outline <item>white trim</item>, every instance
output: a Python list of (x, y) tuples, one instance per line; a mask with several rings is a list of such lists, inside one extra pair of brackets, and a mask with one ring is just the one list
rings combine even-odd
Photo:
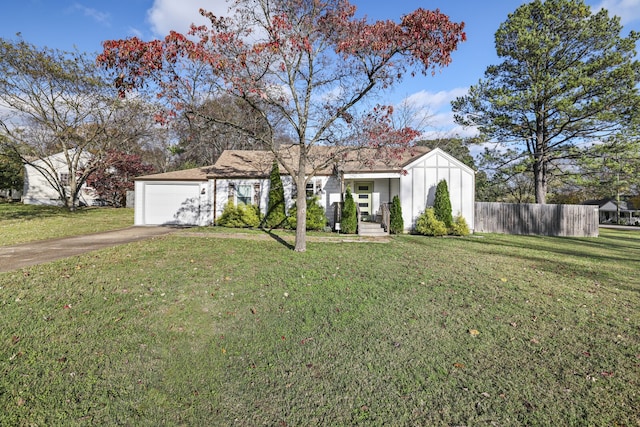
[(344, 179), (362, 180), (381, 179), (395, 178), (399, 178), (403, 175), (399, 172), (385, 172), (379, 173), (372, 172), (368, 173), (344, 173)]

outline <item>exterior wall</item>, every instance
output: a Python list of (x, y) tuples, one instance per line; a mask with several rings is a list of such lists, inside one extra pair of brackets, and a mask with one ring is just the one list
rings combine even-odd
[[(229, 187), (232, 183), (236, 188), (240, 185), (259, 185), (259, 206), (262, 214), (266, 214), (268, 206), (268, 197), (270, 185), (269, 179), (211, 179), (212, 187), (215, 186), (215, 221), (221, 216), (224, 209), (229, 200)], [(315, 195), (319, 198), (318, 202), (325, 210), (327, 217), (331, 224), (333, 216), (333, 208), (330, 203), (334, 200), (329, 195), (339, 192), (340, 187), (339, 182), (336, 177), (322, 176), (317, 176), (312, 178), (314, 185)], [(280, 175), (283, 185), (285, 202), (287, 211), (295, 204), (297, 194), (293, 180), (289, 175)], [(233, 201), (237, 204), (237, 196)]]
[[(63, 204), (59, 194), (40, 171), (31, 165), (25, 165), (24, 183), (22, 200), (24, 204), (62, 206)], [(92, 188), (83, 185), (79, 195), (79, 202), (89, 206), (93, 204), (96, 198)], [(68, 173), (69, 171), (66, 163), (59, 153), (50, 157), (51, 164), (55, 167), (55, 172), (59, 178), (60, 173)], [(50, 169), (41, 159), (33, 163), (35, 163), (45, 168), (51, 173)]]
[(449, 190), (453, 216), (461, 214), (465, 219), (470, 229), (474, 230), (475, 204), (475, 174), (473, 170), (439, 149), (435, 149), (406, 167), (407, 174), (400, 178), (400, 197), (402, 208), (404, 224), (406, 229), (412, 229), (418, 216), (428, 207), (433, 206), (436, 187), (440, 180), (446, 180)]
[[(262, 213), (265, 214), (268, 205), (269, 179), (215, 179), (210, 181), (212, 188), (215, 188), (214, 199), (214, 203), (213, 222), (215, 223), (222, 214), (224, 208), (229, 201), (229, 189), (232, 183), (237, 189), (239, 185), (249, 185), (253, 188), (257, 184), (259, 186), (257, 203)], [(285, 189), (285, 198), (287, 201), (287, 186), (283, 180), (283, 185)], [(235, 190), (233, 204), (237, 203), (237, 194)], [(255, 204), (256, 200), (252, 200), (252, 204)]]

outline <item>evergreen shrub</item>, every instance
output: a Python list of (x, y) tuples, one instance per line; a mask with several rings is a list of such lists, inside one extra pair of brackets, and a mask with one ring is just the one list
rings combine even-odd
[(447, 235), (448, 230), (444, 222), (436, 218), (435, 213), (433, 208), (428, 208), (416, 219), (415, 231), (416, 233), (429, 236), (442, 236)]
[(260, 215), (257, 206), (248, 206), (244, 204), (234, 205), (233, 201), (229, 201), (226, 205), (220, 218), (217, 223), (218, 225), (226, 227), (237, 228), (258, 227), (260, 223)]
[(457, 215), (454, 219), (451, 229), (450, 234), (457, 236), (466, 236), (470, 234), (470, 231), (467, 223), (465, 219), (462, 215)]
[(348, 234), (355, 234), (357, 231), (357, 211), (354, 199), (353, 198), (350, 187), (347, 187), (346, 192), (345, 198), (341, 214), (341, 232)]
[(268, 198), (267, 212), (262, 222), (263, 226), (269, 228), (277, 228), (285, 226), (287, 218), (286, 213), (284, 190), (280, 174), (278, 163), (274, 161), (270, 175), (270, 184)]
[(441, 180), (437, 185), (435, 194), (434, 207), (433, 205), (434, 213), (436, 218), (444, 223), (447, 228), (451, 228), (453, 223), (452, 209), (451, 206), (450, 197), (446, 180)]
[[(306, 230), (312, 230), (319, 231), (324, 229), (328, 221), (323, 207), (318, 203), (319, 197), (315, 196), (307, 199), (306, 222)], [(296, 229), (297, 221), (297, 205), (295, 204), (289, 209), (287, 222), (290, 228)]]
[(390, 227), (389, 232), (392, 234), (396, 234), (403, 233), (404, 229), (404, 224), (402, 215), (402, 211), (400, 201), (398, 196), (394, 196), (390, 208)]

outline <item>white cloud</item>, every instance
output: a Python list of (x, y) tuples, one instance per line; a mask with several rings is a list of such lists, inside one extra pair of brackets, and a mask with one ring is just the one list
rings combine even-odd
[(219, 16), (227, 15), (229, 5), (226, 0), (155, 0), (152, 7), (147, 12), (147, 18), (155, 35), (162, 37), (166, 35), (172, 30), (184, 33), (188, 31), (192, 23), (199, 25), (210, 23), (198, 13), (201, 8), (213, 13), (214, 15)]
[(110, 25), (110, 20), (111, 16), (109, 13), (103, 12), (93, 8), (87, 7), (79, 3), (73, 3), (73, 10), (79, 11), (83, 13), (84, 15), (93, 19), (97, 22), (106, 25)]
[(422, 137), (426, 139), (432, 139), (456, 137), (468, 137), (477, 136), (478, 132), (475, 127), (463, 127), (454, 122), (454, 114), (451, 109), (451, 101), (458, 97), (466, 95), (469, 88), (455, 88), (447, 91), (441, 91), (434, 93), (426, 91), (420, 91), (409, 96), (402, 101), (410, 108), (417, 111), (417, 119), (420, 120), (424, 117), (424, 127), (429, 128), (423, 133)]
[(417, 108), (427, 108), (431, 111), (440, 111), (443, 107), (450, 108), (450, 102), (457, 97), (465, 95), (468, 91), (468, 88), (456, 88), (446, 91), (441, 91), (434, 93), (426, 91), (422, 91), (412, 94), (404, 100), (408, 105)]
[(608, 10), (610, 16), (615, 15), (621, 17), (621, 23), (625, 24), (633, 21), (640, 20), (640, 0), (603, 0), (591, 9), (594, 11), (598, 11), (603, 8)]

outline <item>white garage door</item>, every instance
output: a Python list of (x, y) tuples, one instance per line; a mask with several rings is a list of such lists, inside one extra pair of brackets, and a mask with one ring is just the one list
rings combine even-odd
[(200, 183), (174, 183), (169, 184), (165, 183), (159, 184), (149, 183), (145, 183), (144, 188), (144, 211), (143, 220), (145, 225), (161, 225), (168, 224), (191, 225), (197, 225), (200, 214)]

